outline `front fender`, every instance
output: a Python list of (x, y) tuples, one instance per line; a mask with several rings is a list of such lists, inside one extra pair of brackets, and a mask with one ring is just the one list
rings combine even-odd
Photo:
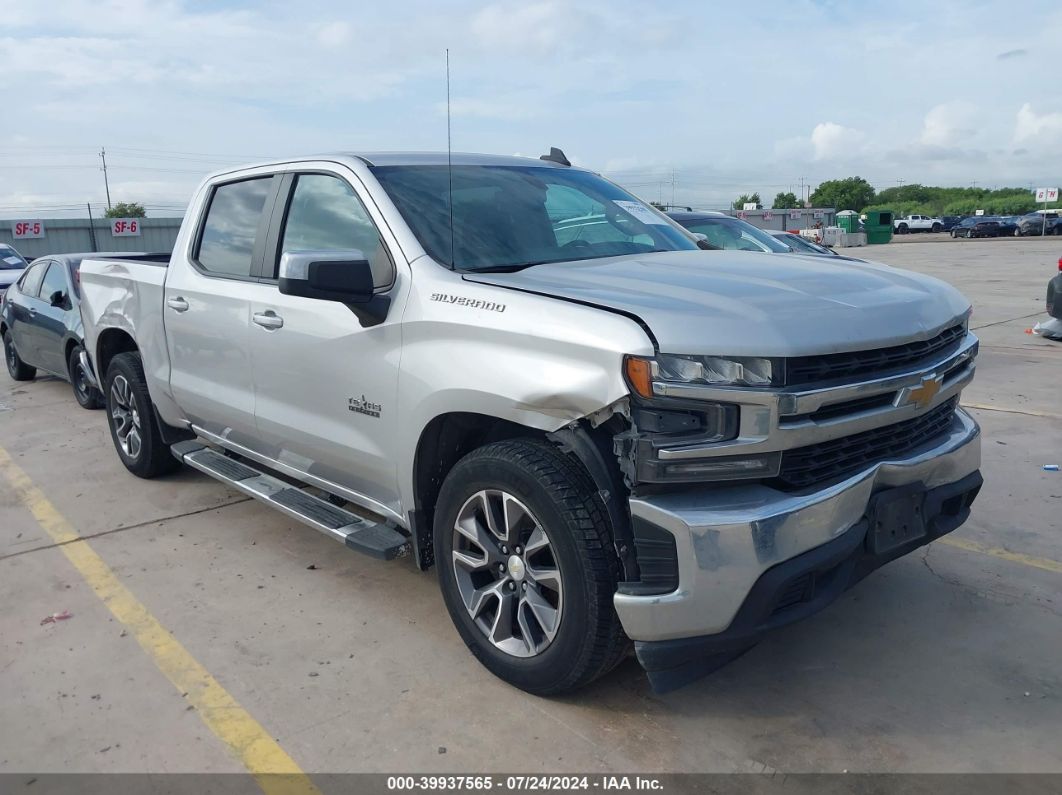
[[(414, 458), (422, 433), (434, 418), (452, 412), (474, 413), (515, 423), (537, 431), (552, 432), (609, 406), (629, 394), (622, 372), (624, 354), (653, 355), (653, 344), (642, 327), (632, 319), (608, 311), (553, 298), (470, 282), (432, 262), (422, 260), (403, 322), (403, 346), (399, 380), (400, 414), (406, 421), (397, 442), (399, 489), (406, 512), (414, 507)], [(435, 296), (456, 297), (463, 301), (441, 300)]]

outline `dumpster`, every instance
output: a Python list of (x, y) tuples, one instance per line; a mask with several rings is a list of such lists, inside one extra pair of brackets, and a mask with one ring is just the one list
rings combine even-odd
[(894, 214), (890, 211), (869, 211), (866, 215), (864, 226), (868, 244), (882, 244), (891, 242), (893, 234), (893, 224)]
[(855, 211), (848, 210), (836, 213), (836, 221), (838, 226), (848, 233), (855, 233), (860, 231), (859, 224), (859, 216)]

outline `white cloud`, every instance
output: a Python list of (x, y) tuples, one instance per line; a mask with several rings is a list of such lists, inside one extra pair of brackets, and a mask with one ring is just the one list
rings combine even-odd
[(920, 141), (923, 145), (931, 147), (955, 147), (975, 135), (976, 119), (978, 112), (978, 107), (966, 101), (957, 100), (933, 107), (925, 116)]
[(810, 139), (813, 152), (813, 159), (817, 161), (839, 158), (848, 159), (860, 149), (866, 138), (865, 134), (859, 130), (837, 124), (833, 122), (823, 122), (816, 125), (811, 134)]
[(572, 40), (577, 35), (583, 15), (572, 6), (564, 5), (554, 0), (540, 0), (540, 2), (502, 2), (486, 6), (473, 15), (471, 28), (483, 48), (511, 52), (549, 53), (555, 51)]
[(1027, 145), (1036, 142), (1046, 143), (1050, 141), (1056, 148), (1062, 138), (1062, 112), (1054, 112), (1038, 114), (1034, 111), (1030, 103), (1026, 103), (1018, 110), (1014, 131), (1014, 143)]
[(347, 43), (350, 38), (351, 32), (351, 26), (346, 22), (341, 20), (328, 23), (319, 28), (316, 35), (319, 42), (328, 47), (336, 47)]

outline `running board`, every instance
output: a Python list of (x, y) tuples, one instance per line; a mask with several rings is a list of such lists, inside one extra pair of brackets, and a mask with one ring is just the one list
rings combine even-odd
[(409, 551), (409, 540), (396, 530), (352, 513), (243, 463), (220, 453), (199, 441), (189, 440), (171, 445), (171, 452), (180, 461), (255, 499), (344, 543), (347, 547), (381, 560), (390, 560)]

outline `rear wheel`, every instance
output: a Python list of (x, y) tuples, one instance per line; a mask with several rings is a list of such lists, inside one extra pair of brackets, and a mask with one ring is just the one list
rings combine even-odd
[(36, 368), (28, 365), (23, 362), (16, 351), (10, 330), (6, 330), (3, 335), (3, 341), (5, 352), (5, 358), (8, 371), (12, 379), (18, 381), (25, 381), (32, 380), (36, 374)]
[(103, 404), (103, 397), (99, 390), (91, 385), (81, 361), (80, 355), (84, 349), (79, 345), (73, 348), (68, 359), (68, 371), (76, 400), (83, 408), (92, 410), (101, 408)]
[(151, 478), (174, 471), (180, 467), (180, 462), (172, 455), (162, 438), (144, 377), (142, 363), (138, 353), (127, 352), (116, 355), (109, 365), (104, 385), (109, 426), (116, 451), (128, 470), (139, 477)]
[(938, 233), (942, 231), (942, 225), (940, 224), (933, 224), (931, 231), (934, 233)]
[(629, 645), (611, 602), (620, 574), (608, 524), (588, 476), (577, 463), (548, 443), (527, 439), (492, 443), (469, 454), (455, 465), (444, 483), (437, 502), (434, 527), (436, 558), (443, 597), (455, 626), (474, 656), (495, 675), (526, 691), (540, 695), (552, 695), (579, 688), (612, 669), (622, 659)]

